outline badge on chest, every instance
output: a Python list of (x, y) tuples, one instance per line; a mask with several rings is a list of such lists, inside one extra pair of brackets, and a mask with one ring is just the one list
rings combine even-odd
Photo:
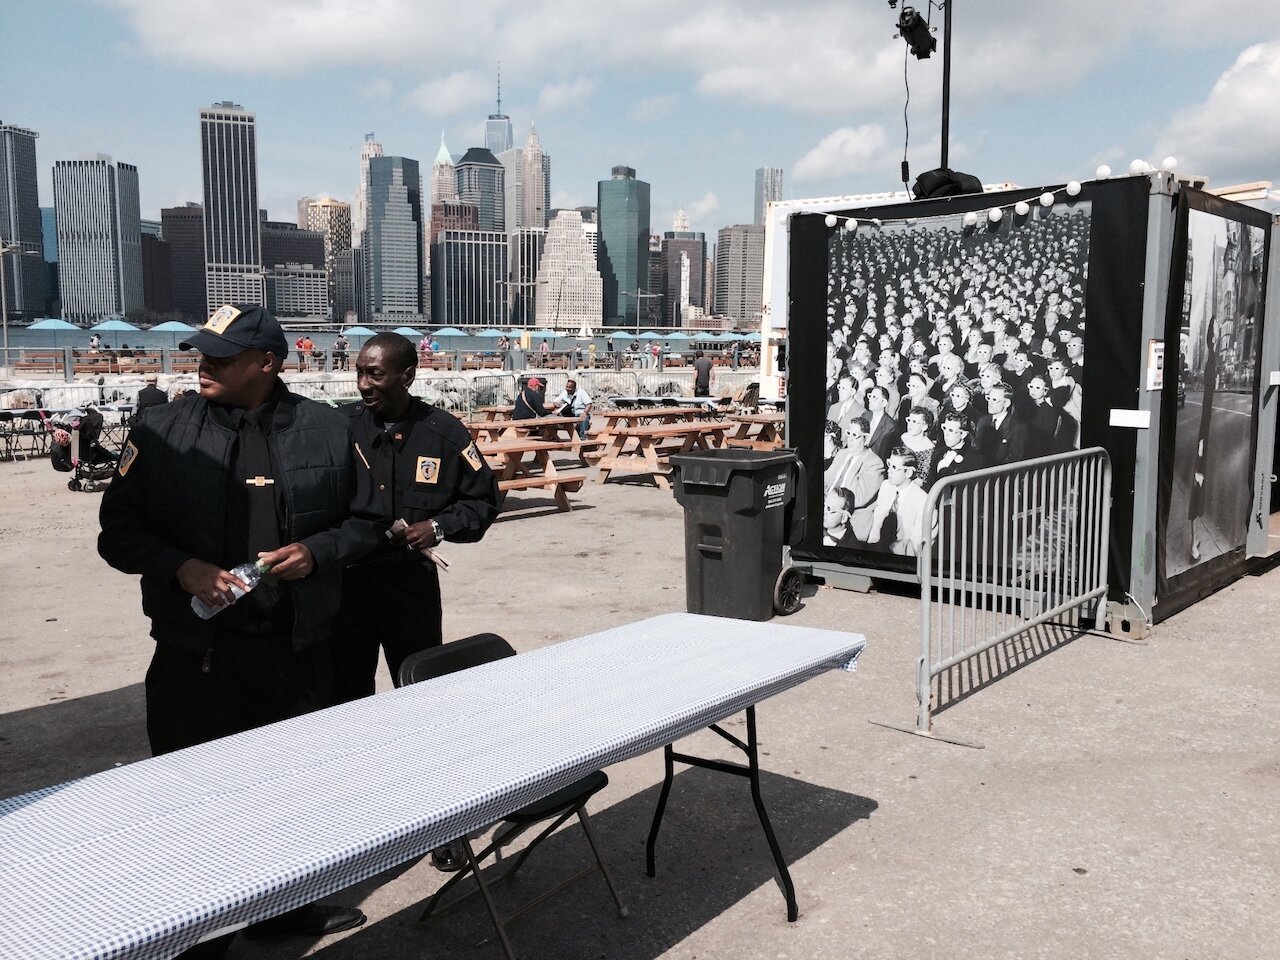
[(432, 457), (418, 457), (415, 476), (416, 483), (437, 484), (439, 475), (441, 459)]

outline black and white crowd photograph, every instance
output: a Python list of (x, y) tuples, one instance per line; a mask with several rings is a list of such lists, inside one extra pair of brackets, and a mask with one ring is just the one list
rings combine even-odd
[(1262, 228), (1192, 208), (1188, 212), (1187, 256), (1179, 362), (1171, 367), (1181, 378), (1174, 446), (1173, 478), (1165, 539), (1165, 573), (1169, 578), (1244, 545), (1251, 494), (1252, 429), (1255, 417), (1255, 372), (1262, 317), (1265, 234)]
[(842, 221), (830, 234), (827, 295), (826, 408), (823, 443), (823, 545), (912, 556), (919, 541), (928, 490), (946, 476), (1078, 448), (1083, 378), (1091, 203), (1080, 201), (1032, 208), (1023, 216), (1010, 207), (967, 224), (963, 214), (883, 223), (858, 221), (851, 231)]

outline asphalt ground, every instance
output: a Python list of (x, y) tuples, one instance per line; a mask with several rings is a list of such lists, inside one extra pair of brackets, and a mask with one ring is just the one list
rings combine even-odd
[[(1007, 651), (1001, 663), (1016, 663), (936, 715), (937, 732), (984, 745), (974, 749), (902, 734), (867, 721), (913, 721), (918, 601), (900, 594), (844, 592), (814, 585), (790, 622), (865, 633), (868, 646), (856, 673), (829, 673), (759, 706), (764, 796), (797, 887), (801, 918), (789, 924), (745, 783), (702, 770), (679, 771), (660, 842), (655, 880), (644, 873), (644, 844), (663, 769), (658, 752), (609, 768), (610, 784), (591, 804), (592, 819), (631, 915), (619, 920), (599, 878), (590, 877), (510, 925), (521, 958), (1080, 958), (1268, 958), (1280, 955), (1280, 783), (1277, 628), (1280, 617), (1280, 571), (1239, 581), (1157, 627), (1149, 643), (1045, 633)], [(99, 494), (71, 493), (47, 462), (0, 463), (0, 790), (5, 796), (145, 757), (142, 681), (151, 650), (135, 580), (109, 569), (95, 554)], [(588, 483), (564, 515), (547, 499), (516, 494), (482, 544), (450, 546), (444, 585), (446, 638), (495, 629), (523, 651), (684, 607), (682, 512), (670, 494), (638, 482)], [(370, 922), (358, 931), (324, 940), (236, 941), (231, 960), (501, 957), (481, 904), (475, 900), (419, 929), (417, 904), (445, 879), (423, 859), (332, 899), (362, 905)], [(499, 900), (510, 907), (575, 869), (587, 854), (579, 832), (565, 830), (552, 838)], [(686, 749), (719, 752), (719, 738), (701, 734)]]

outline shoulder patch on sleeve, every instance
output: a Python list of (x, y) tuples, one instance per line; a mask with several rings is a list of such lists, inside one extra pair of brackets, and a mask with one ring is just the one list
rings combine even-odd
[(461, 453), (464, 459), (473, 470), (478, 472), (482, 467), (483, 463), (483, 459), (476, 446), (473, 440)]
[(138, 457), (139, 451), (137, 447), (132, 441), (127, 441), (124, 449), (121, 454), (118, 465), (118, 472), (121, 477), (125, 476)]

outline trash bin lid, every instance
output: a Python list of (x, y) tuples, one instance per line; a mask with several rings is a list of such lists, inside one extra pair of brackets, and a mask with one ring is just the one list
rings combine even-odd
[(796, 451), (788, 449), (769, 451), (740, 448), (722, 448), (670, 455), (669, 462), (678, 471), (677, 478), (681, 483), (721, 486), (727, 485), (735, 473), (754, 473), (766, 471), (781, 465), (793, 463), (797, 460)]

